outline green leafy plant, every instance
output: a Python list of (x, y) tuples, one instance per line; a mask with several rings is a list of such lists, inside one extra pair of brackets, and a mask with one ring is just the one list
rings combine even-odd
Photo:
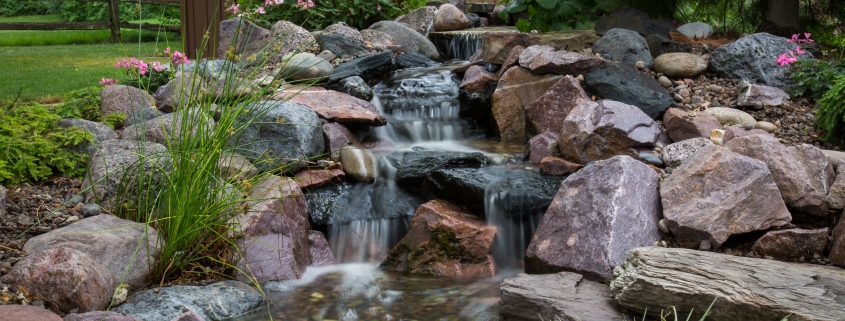
[(835, 137), (841, 137), (845, 132), (845, 100), (842, 99), (845, 97), (845, 76), (840, 75), (836, 80), (833, 85), (816, 104), (816, 116), (815, 125), (825, 130), (826, 134), (822, 139), (829, 140)]
[(101, 100), (99, 93), (103, 87), (93, 86), (68, 93), (56, 108), (56, 114), (63, 118), (80, 118), (92, 121), (105, 123), (113, 128), (120, 127), (127, 116), (125, 113), (111, 113), (103, 116), (100, 108)]
[(789, 89), (789, 93), (794, 96), (802, 96), (810, 98), (817, 101), (827, 92), (832, 88), (837, 77), (841, 75), (845, 74), (845, 61), (836, 61), (814, 60), (800, 60), (794, 63), (791, 75), (793, 86)]
[(569, 30), (577, 29), (580, 30), (592, 28), (589, 14), (584, 14), (587, 12), (594, 13), (599, 4), (594, 0), (501, 0), (500, 4), (508, 3), (505, 9), (499, 13), (499, 17), (504, 20), (507, 20), (508, 15), (528, 12), (528, 19), (520, 18), (516, 23), (516, 27), (523, 32), (529, 32), (535, 30), (542, 32)]
[[(307, 1), (299, 0), (280, 0), (278, 5), (264, 6), (266, 13), (258, 15), (252, 14), (245, 15), (246, 18), (266, 28), (270, 28), (277, 21), (286, 20), (309, 29), (321, 29), (338, 22), (343, 22), (348, 25), (361, 29), (366, 28), (373, 23), (383, 20), (389, 20), (406, 13), (415, 6), (419, 6), (421, 2), (417, 1), (408, 3), (400, 0), (311, 0)], [(247, 8), (254, 8), (257, 4), (248, 5), (255, 1), (245, 0), (236, 0), (238, 4)], [(247, 9), (247, 12), (254, 12), (254, 9)]]
[(61, 128), (55, 123), (62, 118), (42, 105), (32, 102), (27, 103), (0, 105), (0, 151), (0, 183), (17, 183), (44, 179), (54, 174), (60, 174), (73, 177), (79, 177), (84, 173), (87, 155), (69, 149), (86, 141), (93, 141), (93, 134), (76, 128)]

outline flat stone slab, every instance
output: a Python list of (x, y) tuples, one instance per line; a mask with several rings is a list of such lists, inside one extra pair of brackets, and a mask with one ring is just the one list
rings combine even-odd
[(513, 278), (505, 279), (501, 286), (501, 300), (499, 304), (500, 317), (502, 321), (531, 321), (540, 319), (545, 320), (565, 321), (588, 320), (605, 320), (609, 321), (626, 320), (621, 312), (616, 308), (616, 304), (613, 300), (608, 285), (587, 280), (580, 274), (568, 272), (561, 272), (555, 274), (537, 275), (519, 274)]

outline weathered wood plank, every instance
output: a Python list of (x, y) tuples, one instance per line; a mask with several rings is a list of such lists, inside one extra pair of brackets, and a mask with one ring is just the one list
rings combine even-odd
[(133, 29), (137, 29), (139, 28), (143, 30), (153, 31), (157, 31), (161, 30), (163, 31), (180, 32), (182, 27), (176, 26), (164, 26), (156, 24), (144, 23), (139, 24), (135, 23), (123, 22), (120, 24), (121, 28)]
[(789, 314), (789, 321), (830, 320), (845, 320), (845, 270), (835, 267), (783, 262), (684, 249), (671, 249), (658, 247), (632, 249), (624, 263), (615, 269), (611, 290), (619, 305), (640, 312), (647, 309), (650, 315), (655, 316), (657, 312), (669, 306), (677, 307), (679, 316), (688, 316), (691, 307), (695, 312), (693, 319), (697, 320), (715, 298), (716, 300), (708, 320), (732, 320), (761, 321), (781, 320)]

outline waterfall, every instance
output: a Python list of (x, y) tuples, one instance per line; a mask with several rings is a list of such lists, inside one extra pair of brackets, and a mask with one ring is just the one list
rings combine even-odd
[(468, 60), (474, 54), (481, 49), (483, 32), (435, 32), (429, 34), (429, 38), (431, 39), (441, 56), (445, 60)]

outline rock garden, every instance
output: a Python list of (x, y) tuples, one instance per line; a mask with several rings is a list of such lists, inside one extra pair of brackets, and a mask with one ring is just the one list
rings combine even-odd
[[(60, 104), (65, 116), (50, 118), (53, 133), (28, 129), (13, 133), (32, 141), (48, 134), (62, 135), (61, 158), (0, 164), (0, 245), (0, 312), (10, 320), (630, 320), (664, 320), (670, 316), (706, 320), (845, 320), (845, 154), (843, 147), (845, 78), (819, 90), (795, 75), (827, 58), (808, 33), (785, 37), (763, 32), (718, 38), (708, 23), (673, 24), (626, 6), (593, 21), (567, 20), (577, 31), (519, 16), (518, 7), (453, 1), (428, 5), (360, 29), (341, 22), (318, 28), (273, 17), (262, 5), (233, 4), (218, 29), (216, 58), (192, 59), (168, 49), (172, 64), (146, 63), (134, 57), (117, 62), (127, 79), (103, 79), (102, 89), (80, 94), (74, 105)], [(3, 115), (22, 129), (44, 106), (15, 102), (17, 112)], [(314, 6), (313, 1), (298, 1), (304, 11)], [(47, 168), (63, 175), (37, 174)], [(268, 8), (285, 1), (265, 1)]]

